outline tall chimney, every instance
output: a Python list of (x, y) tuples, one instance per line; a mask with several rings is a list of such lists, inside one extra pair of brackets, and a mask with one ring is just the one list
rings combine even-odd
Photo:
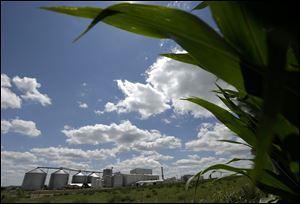
[(161, 172), (162, 180), (164, 180), (164, 178), (163, 167), (161, 167)]

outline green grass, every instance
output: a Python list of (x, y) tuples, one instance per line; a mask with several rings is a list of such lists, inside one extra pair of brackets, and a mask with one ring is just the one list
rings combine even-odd
[[(55, 192), (52, 196), (51, 194), (45, 195), (32, 194), (29, 192), (22, 193), (10, 192), (2, 192), (1, 197), (1, 202), (34, 203), (57, 203), (59, 202), (72, 203), (128, 203), (132, 202), (139, 203), (159, 203), (163, 202), (174, 203), (194, 202), (194, 186), (188, 192), (184, 191), (185, 183), (177, 183), (175, 184), (166, 184), (158, 186), (133, 187), (120, 189), (106, 190), (98, 190), (88, 189), (77, 192), (67, 192), (63, 191), (60, 193)], [(246, 178), (240, 177), (225, 179), (221, 181), (212, 182), (211, 180), (199, 184), (195, 198), (195, 202), (258, 202), (260, 197), (264, 197), (263, 193), (252, 187), (251, 183)]]

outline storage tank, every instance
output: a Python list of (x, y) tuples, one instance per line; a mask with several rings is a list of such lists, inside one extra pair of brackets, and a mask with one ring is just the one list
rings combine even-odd
[(98, 178), (100, 178), (100, 176), (94, 172), (92, 172), (92, 173), (88, 175), (87, 179), (87, 183), (91, 183), (93, 177)]
[(112, 169), (104, 169), (103, 172), (103, 176), (112, 176)]
[(22, 185), (22, 189), (25, 190), (39, 190), (43, 188), (44, 186), (45, 181), (47, 174), (42, 170), (38, 168), (37, 168), (25, 173), (25, 174)]
[(108, 175), (103, 175), (103, 186), (106, 187), (112, 187), (112, 176)]
[(82, 184), (87, 183), (87, 175), (86, 175), (80, 171), (76, 174), (74, 175), (73, 175), (72, 179), (72, 183), (80, 183)]
[(50, 178), (49, 185), (49, 189), (63, 189), (68, 183), (69, 178), (69, 174), (67, 172), (62, 169), (58, 170), (52, 173)]
[(113, 177), (113, 187), (122, 187), (123, 185), (123, 175), (121, 174), (115, 174)]
[(91, 179), (91, 187), (96, 188), (102, 188), (103, 186), (103, 180), (101, 178), (93, 177)]

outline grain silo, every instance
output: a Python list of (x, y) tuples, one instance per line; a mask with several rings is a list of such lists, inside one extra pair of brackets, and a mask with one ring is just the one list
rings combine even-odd
[(77, 174), (73, 175), (72, 179), (72, 183), (78, 183), (82, 184), (87, 183), (87, 175), (83, 174), (80, 170)]
[(65, 171), (62, 169), (58, 170), (57, 171), (52, 173), (50, 178), (49, 185), (49, 189), (63, 189), (68, 183), (69, 178), (69, 174)]
[(112, 169), (104, 169), (103, 172), (103, 176), (112, 176)]
[(87, 183), (92, 183), (92, 179), (95, 177), (97, 179), (101, 178), (100, 177), (99, 175), (94, 172), (92, 172), (92, 173), (88, 175), (87, 179)]
[(25, 174), (22, 185), (22, 189), (25, 190), (39, 190), (43, 188), (44, 186), (45, 181), (47, 174), (42, 170), (38, 168), (37, 168), (25, 173)]
[(91, 179), (91, 187), (96, 188), (102, 188), (103, 184), (103, 180), (101, 178), (93, 177)]
[(104, 169), (103, 172), (103, 186), (106, 187), (112, 187), (112, 169)]
[(123, 185), (123, 175), (119, 173), (117, 175), (116, 173), (113, 177), (113, 182), (112, 180), (113, 186), (114, 187), (122, 187)]

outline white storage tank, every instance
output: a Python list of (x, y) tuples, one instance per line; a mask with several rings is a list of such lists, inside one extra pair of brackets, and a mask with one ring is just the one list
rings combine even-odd
[(23, 180), (22, 187), (20, 187), (24, 190), (38, 190), (43, 189), (47, 174), (42, 170), (38, 168), (37, 168), (25, 173), (25, 175)]
[(69, 178), (69, 174), (65, 171), (62, 169), (60, 169), (52, 173), (50, 178), (49, 185), (49, 189), (61, 189), (65, 188), (65, 187), (68, 183)]
[(80, 171), (76, 174), (74, 175), (73, 175), (72, 179), (72, 183), (80, 183), (82, 184), (87, 183), (87, 175), (86, 175)]
[(94, 172), (92, 172), (92, 173), (88, 175), (87, 179), (87, 183), (91, 183), (93, 177), (97, 178), (96, 179), (100, 178), (100, 176)]

